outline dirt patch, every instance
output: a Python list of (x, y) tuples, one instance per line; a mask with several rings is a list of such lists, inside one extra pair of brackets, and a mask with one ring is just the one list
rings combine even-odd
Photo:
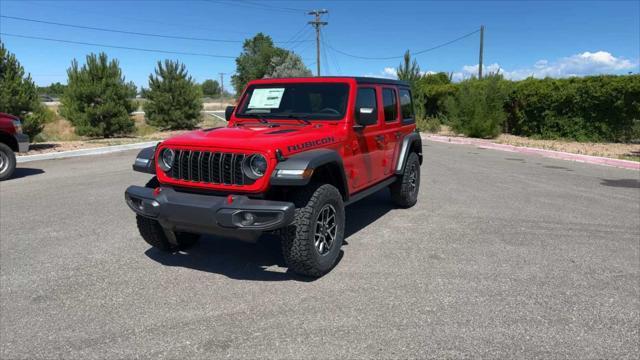
[(531, 139), (507, 134), (503, 134), (493, 141), (496, 143), (524, 147), (540, 148), (550, 150), (566, 152), (578, 154), (631, 160), (640, 161), (640, 144), (603, 143), (589, 143), (555, 140), (545, 140)]

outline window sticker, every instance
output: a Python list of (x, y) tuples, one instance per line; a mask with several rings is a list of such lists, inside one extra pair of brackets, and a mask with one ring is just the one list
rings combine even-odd
[(279, 108), (285, 89), (286, 88), (258, 88), (254, 89), (247, 109), (252, 109), (259, 108), (266, 109)]

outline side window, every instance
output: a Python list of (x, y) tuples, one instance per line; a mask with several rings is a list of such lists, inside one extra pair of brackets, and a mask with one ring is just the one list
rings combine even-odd
[(376, 101), (376, 92), (374, 88), (359, 88), (357, 93), (356, 104), (356, 108), (370, 108), (374, 109), (374, 114), (377, 110)]
[(385, 118), (385, 121), (389, 121), (388, 122), (397, 120), (397, 99), (395, 90), (386, 88), (383, 91), (383, 102)]
[(414, 117), (412, 100), (411, 93), (408, 89), (400, 89), (399, 94), (400, 94), (400, 98), (401, 112), (403, 121), (412, 120)]
[(356, 101), (356, 120), (357, 124), (366, 126), (370, 125), (374, 125), (378, 123), (378, 115), (376, 94), (376, 90), (373, 88), (359, 88), (358, 91)]

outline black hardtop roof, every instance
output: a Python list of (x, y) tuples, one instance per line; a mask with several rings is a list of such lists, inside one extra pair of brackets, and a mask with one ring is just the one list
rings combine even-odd
[(282, 78), (264, 78), (259, 80), (263, 81), (274, 80), (299, 79), (313, 78), (314, 79), (321, 79), (325, 78), (330, 79), (354, 79), (357, 83), (362, 84), (385, 84), (403, 86), (410, 86), (408, 82), (400, 80), (394, 79), (384, 78), (368, 77), (346, 76), (320, 76), (318, 77), (304, 77)]

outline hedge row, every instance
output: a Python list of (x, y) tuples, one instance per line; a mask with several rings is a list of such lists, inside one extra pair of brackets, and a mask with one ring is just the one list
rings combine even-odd
[[(525, 136), (548, 139), (570, 139), (581, 141), (631, 142), (640, 140), (640, 75), (613, 76), (609, 75), (561, 79), (530, 79), (514, 82), (503, 79), (500, 75), (493, 75), (481, 80), (471, 79), (456, 84), (444, 81), (442, 76), (436, 79), (426, 76), (416, 84), (416, 92), (425, 99), (423, 106), (427, 117), (437, 116), (457, 130), (470, 136), (493, 137), (502, 132)], [(495, 103), (502, 103), (501, 110)]]

